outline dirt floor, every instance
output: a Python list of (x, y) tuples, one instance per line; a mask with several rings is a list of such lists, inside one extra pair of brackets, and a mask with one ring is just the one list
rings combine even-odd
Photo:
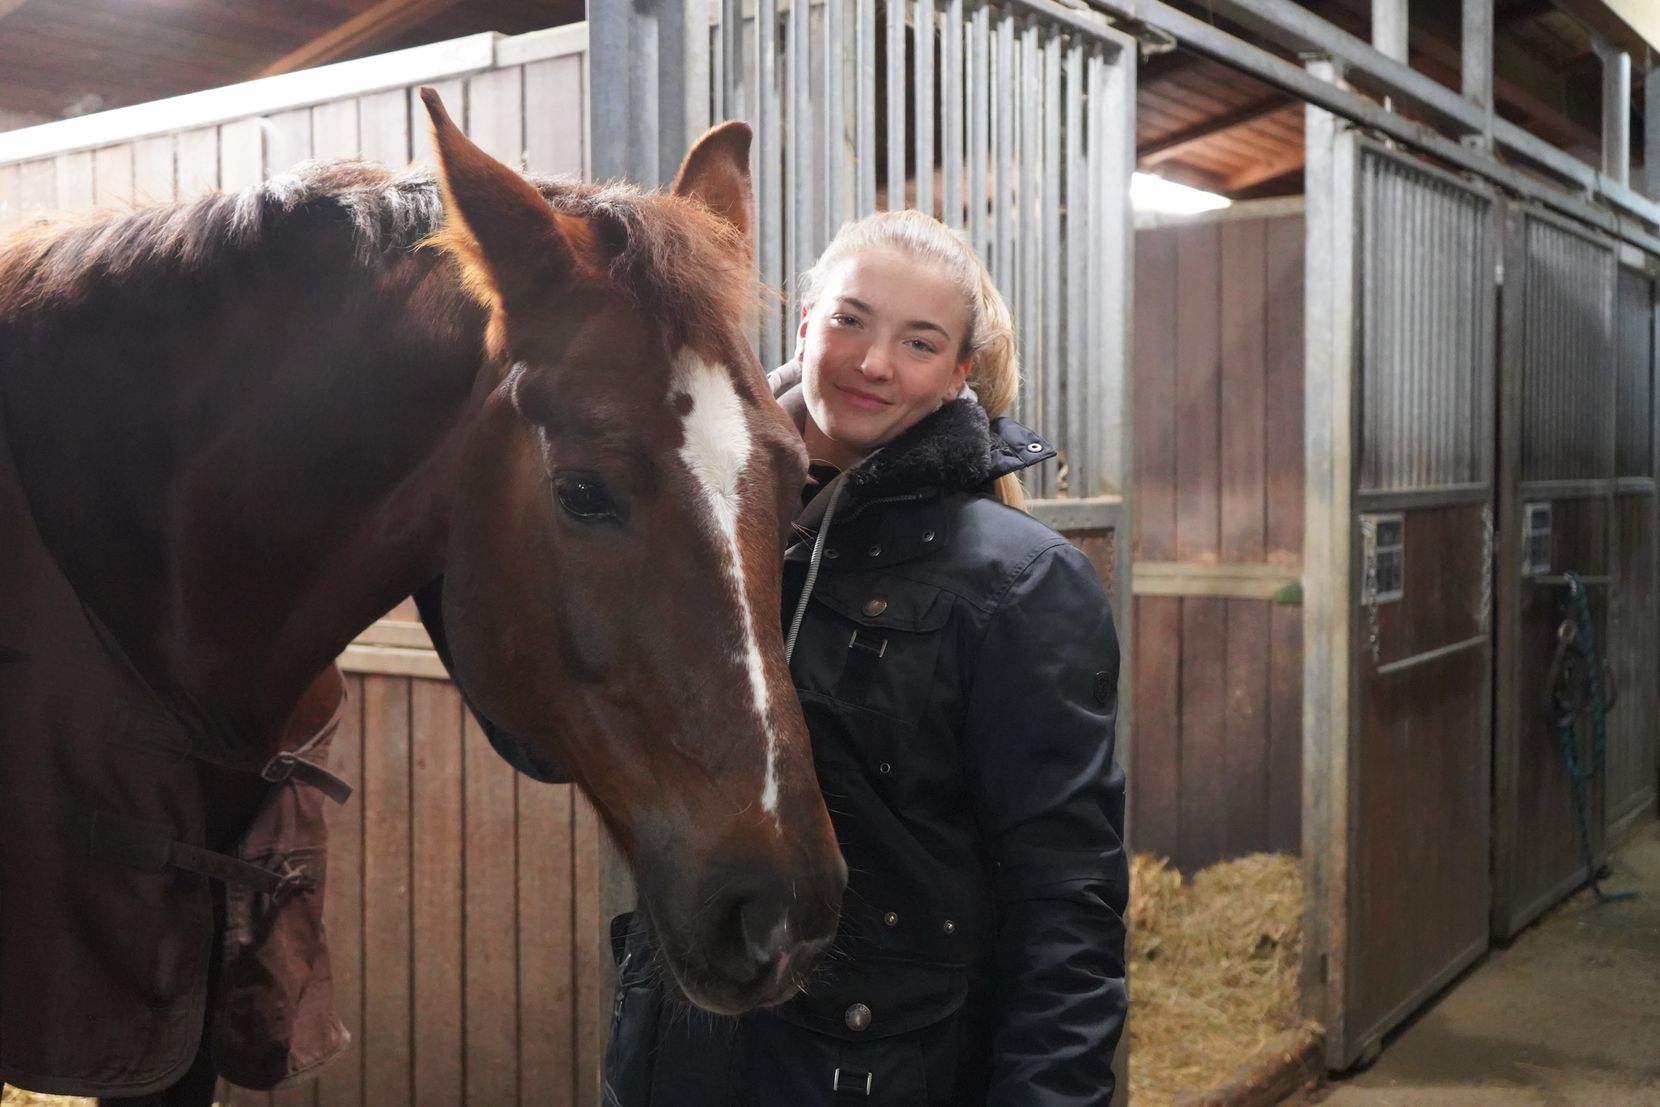
[(1605, 890), (1636, 890), (1636, 899), (1602, 905), (1583, 891), (1520, 935), (1508, 949), (1495, 951), (1389, 1043), (1371, 1069), (1341, 1081), (1314, 1098), (1323, 1107), (1660, 1107), (1660, 824), (1653, 824), (1613, 856)]

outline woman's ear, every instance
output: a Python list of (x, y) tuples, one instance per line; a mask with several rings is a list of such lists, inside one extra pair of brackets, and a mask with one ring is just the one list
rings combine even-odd
[(974, 359), (970, 356), (964, 359), (954, 366), (949, 386), (942, 402), (949, 402), (959, 398), (962, 394), (966, 379), (972, 369)]
[(811, 306), (804, 304), (801, 309), (794, 359), (798, 361), (802, 358), (808, 326), (808, 320)]

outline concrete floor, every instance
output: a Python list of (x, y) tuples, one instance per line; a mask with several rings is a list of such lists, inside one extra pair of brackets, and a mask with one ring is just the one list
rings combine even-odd
[(1635, 899), (1600, 906), (1588, 891), (1581, 892), (1519, 936), (1508, 949), (1494, 951), (1390, 1043), (1372, 1067), (1312, 1097), (1323, 1107), (1660, 1107), (1660, 824), (1652, 824), (1614, 855), (1604, 890), (1637, 890)]

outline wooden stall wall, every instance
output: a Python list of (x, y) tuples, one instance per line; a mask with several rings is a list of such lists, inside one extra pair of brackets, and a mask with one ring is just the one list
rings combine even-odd
[[(222, 1086), (219, 1101), (229, 1107), (597, 1107), (609, 956), (604, 936), (602, 831), (590, 805), (572, 787), (543, 785), (516, 775), (482, 738), (407, 604), (364, 634), (342, 657), (351, 699), (333, 750), (333, 765), (357, 790), (348, 804), (332, 811), (326, 919), (330, 934), (337, 1010), (354, 1040), (315, 1082), (267, 1094)], [(0, 229), (62, 211), (191, 199), (213, 189), (245, 189), (308, 158), (363, 157), (395, 166), (433, 160), (424, 111), (413, 95), (415, 85), (435, 84), (452, 115), (483, 148), (506, 163), (539, 172), (587, 175), (586, 30), (580, 26), (495, 41), (493, 67), (440, 79), (413, 73), (407, 85), (0, 166)], [(388, 64), (374, 59), (328, 68)]]
[(1134, 386), (1135, 746), (1129, 772), (1137, 851), (1165, 855), (1186, 874), (1223, 859), (1259, 851), (1300, 852), (1302, 799), (1301, 612), (1295, 603), (1303, 537), (1303, 219), (1300, 213), (1253, 215), (1243, 206), (1219, 219), (1139, 230), (1136, 241)]

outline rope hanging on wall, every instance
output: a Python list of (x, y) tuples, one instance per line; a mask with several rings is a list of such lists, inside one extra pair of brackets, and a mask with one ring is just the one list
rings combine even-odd
[[(1612, 674), (1598, 654), (1588, 598), (1579, 573), (1567, 571), (1560, 605), (1563, 615), (1547, 680), (1550, 696), (1547, 710), (1572, 787), (1581, 848), (1590, 887), (1599, 901), (1605, 903), (1634, 897), (1634, 892), (1605, 892), (1600, 885), (1601, 873), (1592, 852), (1587, 793), (1597, 777), (1605, 772), (1607, 743), (1606, 714), (1618, 702)], [(1590, 765), (1580, 764), (1577, 720), (1588, 709), (1592, 720), (1593, 746)]]

